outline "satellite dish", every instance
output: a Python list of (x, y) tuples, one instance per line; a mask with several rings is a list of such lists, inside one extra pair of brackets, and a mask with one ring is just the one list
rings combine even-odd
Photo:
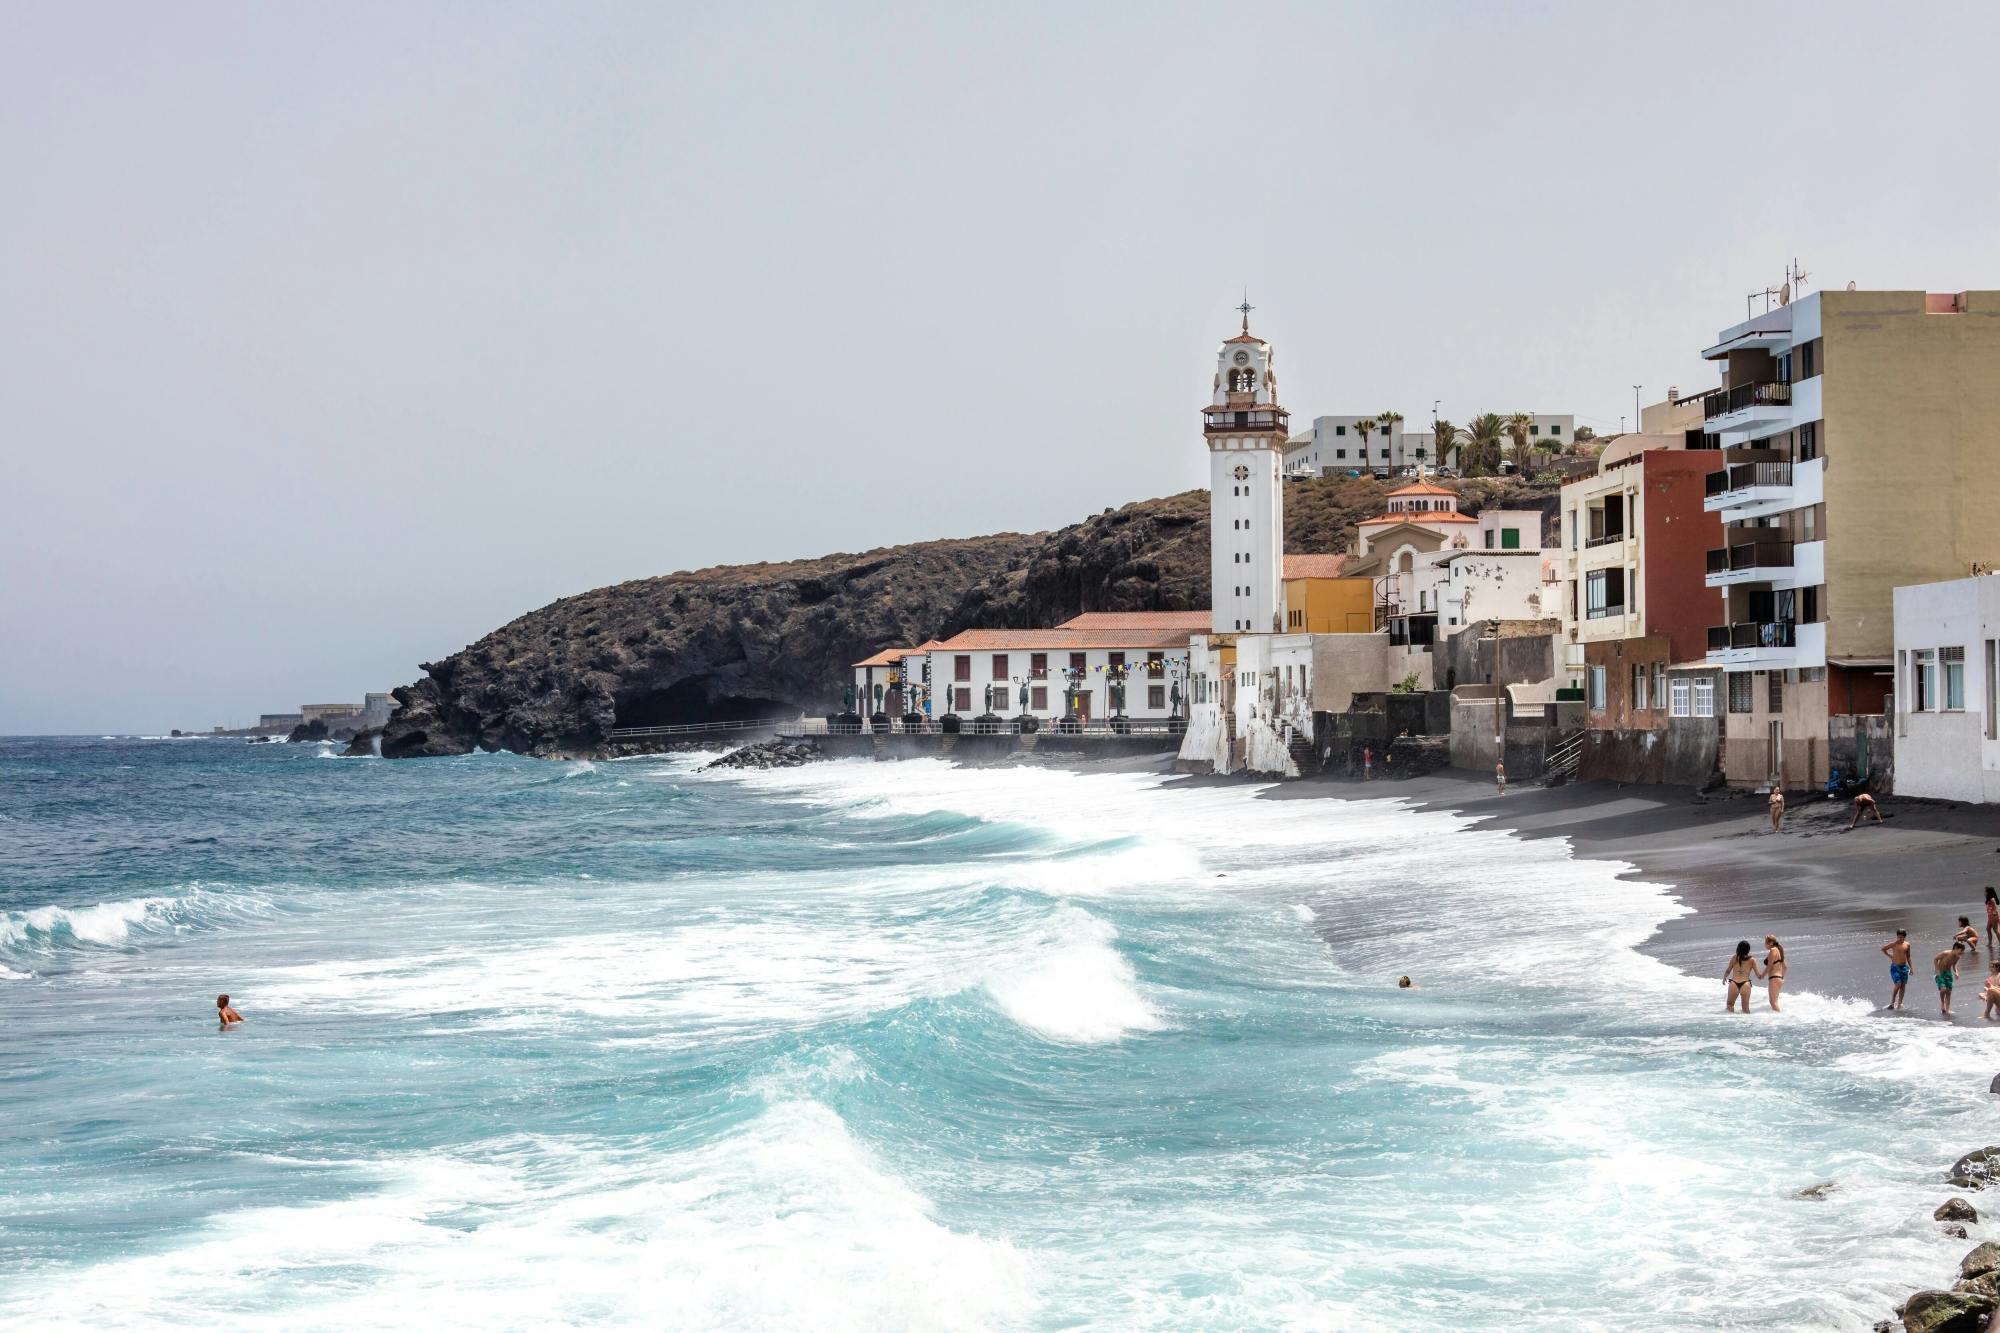
[(1783, 284), (1779, 290), (1779, 303), (1781, 306), (1789, 304), (1791, 299), (1791, 283), (1788, 281)]
[(1855, 282), (1851, 280), (1846, 284), (1846, 290), (1850, 292), (1857, 290), (1857, 286)]

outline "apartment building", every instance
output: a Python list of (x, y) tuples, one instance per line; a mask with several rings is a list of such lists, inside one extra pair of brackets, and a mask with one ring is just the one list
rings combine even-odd
[(1566, 682), (1584, 692), (1588, 737), (1579, 758), (1580, 775), (1624, 781), (1662, 781), (1669, 771), (1665, 746), (1672, 718), (1696, 716), (1693, 686), (1671, 687), (1669, 670), (1704, 657), (1715, 598), (1706, 581), (1709, 549), (1721, 545), (1722, 522), (1705, 508), (1706, 476), (1722, 462), (1719, 453), (1707, 448), (1688, 449), (1685, 434), (1620, 437), (1621, 451), (1601, 456), (1598, 474), (1568, 483), (1562, 488), (1562, 573), (1565, 586), (1559, 660)]
[[(1441, 458), (1431, 429), (1404, 429), (1406, 422), (1399, 420), (1383, 422), (1380, 414), (1325, 415), (1314, 419), (1310, 434), (1295, 435), (1287, 441), (1285, 460), (1286, 475), (1339, 476), (1352, 472), (1391, 476), (1424, 467), (1456, 465), (1455, 444)], [(1575, 427), (1573, 414), (1535, 414), (1530, 426), (1529, 443), (1556, 450), (1567, 446), (1574, 438)], [(1511, 459), (1511, 438), (1506, 448)]]
[(1856, 756), (1836, 752), (1833, 736), (1855, 732), (1829, 723), (1844, 715), (1881, 715), (1891, 692), (1895, 588), (1961, 577), (2000, 558), (2000, 292), (1845, 291), (1817, 292), (1727, 328), (1702, 355), (1721, 369), (1723, 385), (1701, 397), (1705, 430), (1721, 450), (1722, 466), (1707, 476), (1704, 508), (1725, 524), (1721, 542), (1708, 555), (1706, 580), (1721, 600), (1707, 637), (1706, 660), (1726, 672), (1724, 775), (1742, 785), (1818, 786), (1835, 766), (1852, 773)]
[(1894, 695), (1894, 784), (1897, 794), (1982, 803), (2000, 802), (2000, 578), (1989, 574), (1923, 585), (1898, 587), (1893, 594), (1897, 688)]

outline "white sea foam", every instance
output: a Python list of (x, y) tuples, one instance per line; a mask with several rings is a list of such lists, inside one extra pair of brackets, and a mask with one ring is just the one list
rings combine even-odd
[(1138, 992), (1134, 967), (1115, 948), (1117, 933), (1109, 924), (1074, 907), (1063, 907), (1052, 917), (1047, 944), (1024, 960), (999, 969), (989, 976), (985, 986), (1001, 1010), (1014, 1022), (1050, 1040), (1068, 1043), (1101, 1043), (1163, 1026), (1160, 1017)]
[(776, 1103), (732, 1135), (672, 1154), (573, 1140), (520, 1140), (488, 1146), (479, 1159), (434, 1155), (382, 1159), (362, 1168), (380, 1182), (352, 1199), (223, 1213), (192, 1244), (43, 1278), (0, 1306), (19, 1320), (119, 1328), (156, 1326), (283, 1328), (527, 1328), (623, 1325), (685, 1329), (973, 1330), (1017, 1323), (1037, 1308), (1035, 1263), (1008, 1243), (954, 1231), (934, 1221), (930, 1203), (877, 1161), (830, 1108), (812, 1099)]
[(0, 918), (0, 946), (15, 946), (35, 940), (57, 940), (66, 937), (78, 942), (103, 946), (115, 946), (125, 943), (134, 927), (150, 920), (157, 921), (181, 900), (172, 897), (153, 896), (72, 908), (50, 905), (23, 911), (10, 911)]

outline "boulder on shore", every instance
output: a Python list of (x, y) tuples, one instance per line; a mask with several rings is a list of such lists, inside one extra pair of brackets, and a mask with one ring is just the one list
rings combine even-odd
[(1901, 1309), (1900, 1316), (1907, 1333), (1983, 1333), (1987, 1318), (1996, 1307), (1994, 1300), (1971, 1292), (1926, 1290), (1915, 1293)]
[(2000, 1242), (1986, 1241), (1977, 1246), (1962, 1258), (1960, 1266), (1960, 1278), (1973, 1279), (2000, 1269)]
[(288, 743), (311, 743), (330, 739), (328, 728), (324, 720), (315, 718), (311, 723), (302, 723), (295, 726), (287, 737)]
[(730, 769), (769, 769), (798, 767), (825, 757), (816, 744), (809, 741), (791, 741), (775, 739), (741, 747), (704, 766), (704, 771), (721, 768)]
[(1944, 1221), (1977, 1222), (1978, 1216), (1976, 1208), (1963, 1198), (1954, 1196), (1938, 1207), (1933, 1215), (1935, 1220)]
[(1947, 1173), (1947, 1183), (1962, 1189), (1982, 1189), (2000, 1180), (2000, 1146), (1988, 1146), (1966, 1154), (1956, 1161)]
[(347, 757), (379, 757), (382, 727), (369, 727), (354, 733), (342, 754)]

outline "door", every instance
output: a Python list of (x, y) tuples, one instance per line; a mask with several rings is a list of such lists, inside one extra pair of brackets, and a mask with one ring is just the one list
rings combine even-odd
[(1864, 784), (1868, 781), (1869, 767), (1869, 740), (1868, 733), (1857, 718), (1855, 732), (1855, 768), (1853, 773), (1849, 775), (1850, 780), (1857, 784)]
[(1782, 722), (1775, 720), (1769, 723), (1769, 745), (1770, 753), (1768, 777), (1773, 784), (1782, 786), (1782, 756), (1783, 734)]

